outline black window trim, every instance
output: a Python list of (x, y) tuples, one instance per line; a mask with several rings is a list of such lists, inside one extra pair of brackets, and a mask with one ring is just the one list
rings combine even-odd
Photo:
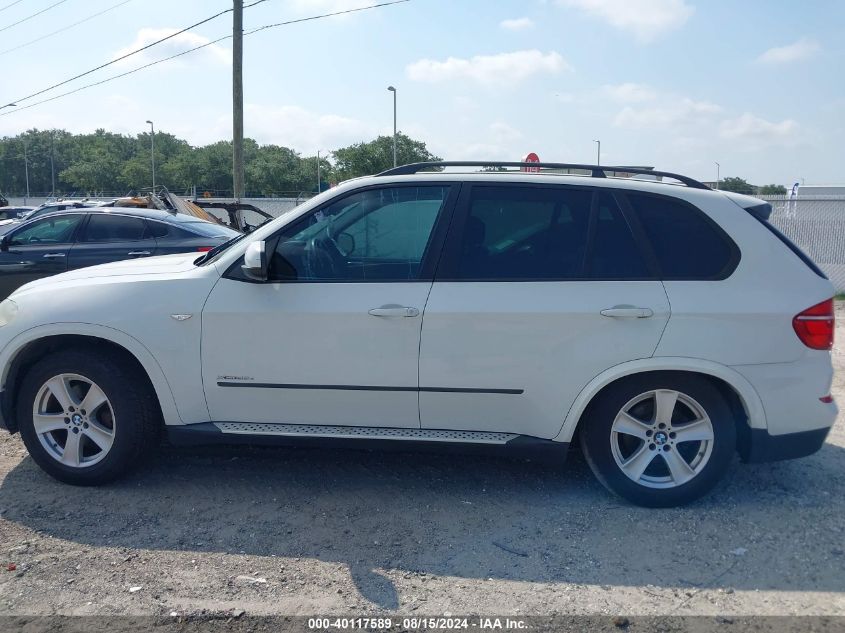
[(415, 188), (426, 187), (442, 187), (448, 190), (423, 254), (418, 276), (414, 279), (374, 280), (336, 279), (319, 280), (305, 279), (279, 279), (256, 280), (248, 278), (242, 273), (243, 256), (239, 257), (223, 274), (223, 278), (254, 284), (328, 284), (377, 283), (385, 284), (402, 283), (433, 283), (436, 268), (440, 260), (451, 222), (463, 185), (460, 181), (412, 181), (410, 182), (374, 183), (350, 190), (341, 195), (330, 199), (281, 227), (273, 234), (264, 239), (267, 253), (274, 253), (283, 232), (293, 224), (312, 216), (324, 209), (362, 192), (379, 189)]
[[(473, 182), (465, 182), (456, 206), (452, 222), (434, 279), (438, 283), (549, 283), (615, 281), (621, 282), (659, 281), (653, 253), (645, 247), (628, 212), (617, 195), (618, 189), (598, 186), (561, 184), (556, 183), (504, 182)], [(596, 232), (596, 218), (598, 211), (598, 201), (601, 193), (606, 192), (614, 199), (631, 233), (635, 246), (643, 259), (649, 274), (645, 276), (629, 277), (548, 277), (532, 278), (526, 277), (512, 278), (458, 278), (455, 273), (461, 248), (461, 239), (470, 211), (470, 202), (473, 191), (477, 188), (527, 188), (559, 190), (586, 190), (592, 194), (588, 223), (587, 244), (585, 251), (585, 262), (589, 261), (593, 245), (592, 241)]]
[[(736, 270), (741, 260), (741, 251), (736, 243), (724, 229), (700, 208), (688, 201), (678, 197), (645, 191), (622, 189), (619, 193), (619, 198), (623, 205), (623, 209), (630, 215), (633, 222), (638, 228), (639, 236), (648, 253), (660, 280), (665, 282), (674, 281), (722, 281), (730, 277)], [(637, 213), (629, 199), (630, 195), (649, 197), (667, 200), (685, 208), (703, 220), (728, 247), (729, 251), (729, 256), (725, 265), (717, 274), (710, 276), (668, 276), (664, 274), (658, 262), (654, 248), (644, 229)]]

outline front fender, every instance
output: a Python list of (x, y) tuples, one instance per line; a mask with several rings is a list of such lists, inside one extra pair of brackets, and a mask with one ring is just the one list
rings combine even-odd
[(742, 403), (748, 418), (750, 428), (767, 429), (766, 417), (762, 402), (757, 392), (750, 382), (730, 367), (702, 359), (666, 357), (653, 357), (623, 363), (606, 370), (597, 376), (586, 385), (575, 399), (566, 416), (560, 431), (553, 440), (563, 442), (571, 442), (578, 422), (592, 399), (605, 387), (618, 379), (637, 374), (654, 371), (684, 371), (709, 375), (721, 379), (733, 388)]
[(0, 365), (2, 372), (0, 383), (5, 388), (9, 370), (16, 356), (29, 344), (48, 337), (74, 335), (104, 339), (125, 349), (135, 357), (146, 372), (152, 384), (159, 402), (165, 424), (184, 424), (178, 411), (172, 389), (162, 369), (152, 354), (141, 342), (121, 330), (101, 325), (73, 322), (65, 322), (38, 326), (22, 331), (9, 341), (0, 351)]

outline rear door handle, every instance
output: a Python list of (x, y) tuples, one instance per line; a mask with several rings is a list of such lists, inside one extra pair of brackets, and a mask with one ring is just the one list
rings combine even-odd
[(47, 259), (62, 258), (66, 257), (66, 253), (47, 253), (43, 255), (43, 258)]
[(369, 310), (370, 315), (378, 317), (415, 317), (419, 316), (419, 312), (418, 308), (402, 306), (392, 304)]
[(611, 308), (601, 310), (601, 315), (613, 318), (648, 318), (653, 316), (653, 311), (649, 308), (644, 308), (627, 305), (618, 305)]
[(128, 253), (129, 256), (148, 256), (152, 253), (149, 251), (133, 251)]

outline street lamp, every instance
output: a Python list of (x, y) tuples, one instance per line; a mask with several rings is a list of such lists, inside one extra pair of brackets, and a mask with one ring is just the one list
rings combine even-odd
[(393, 164), (395, 168), (397, 165), (397, 89), (393, 86), (389, 86), (387, 89), (393, 93), (393, 126), (394, 130), (393, 135)]
[(593, 139), (593, 140), (597, 145), (597, 165), (601, 165), (601, 141), (599, 140)]
[(155, 166), (154, 143), (155, 133), (154, 128), (154, 124), (150, 119), (145, 122), (150, 125), (151, 129), (151, 155), (152, 177), (152, 183), (153, 195), (155, 192)]
[[(321, 153), (322, 150), (317, 150), (317, 192), (318, 194), (322, 192), (321, 187), (321, 167), (320, 163)], [(331, 154), (331, 152), (326, 150), (325, 155)]]
[(716, 190), (719, 190), (720, 176), (720, 163), (714, 161), (716, 167), (717, 173), (716, 186)]

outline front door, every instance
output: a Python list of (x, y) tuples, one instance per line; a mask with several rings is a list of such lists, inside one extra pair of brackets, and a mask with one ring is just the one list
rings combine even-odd
[(669, 306), (662, 284), (648, 265), (614, 196), (605, 191), (559, 186), (500, 185), (475, 185), (462, 196), (425, 312), (420, 354), (420, 415), (423, 428), (511, 432), (543, 438), (555, 438), (575, 397), (592, 378), (615, 364), (652, 356), (669, 316)]
[(5, 298), (21, 286), (31, 281), (66, 271), (68, 266), (68, 256), (72, 249), (75, 235), (85, 215), (81, 214), (50, 216), (35, 220), (11, 232), (7, 238), (8, 250), (0, 252), (0, 297)]
[(301, 217), (266, 242), (270, 258), (270, 281), (256, 284), (242, 277), (239, 262), (216, 284), (204, 308), (202, 349), (203, 377), (211, 419), (217, 421), (382, 427), (419, 427), (418, 398), (418, 355), (422, 314), (431, 285), (432, 272), (451, 205), (450, 185), (375, 187), (347, 195)]

